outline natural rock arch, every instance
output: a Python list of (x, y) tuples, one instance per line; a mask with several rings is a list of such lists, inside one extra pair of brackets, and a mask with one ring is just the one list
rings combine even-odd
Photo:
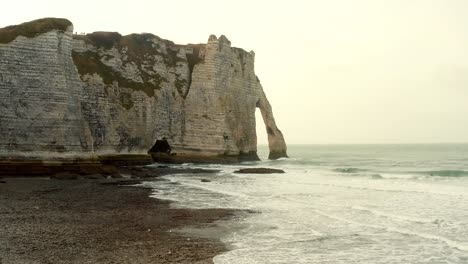
[(262, 117), (267, 132), (269, 151), (269, 156), (268, 158), (273, 160), (278, 159), (283, 157), (287, 157), (287, 149), (285, 141), (282, 133), (277, 126), (273, 115), (272, 108), (265, 95), (262, 90), (260, 99), (256, 102), (256, 107), (260, 109)]
[[(3, 103), (0, 118), (0, 159), (16, 157), (23, 159), (75, 159), (96, 161), (96, 157), (121, 156), (122, 160), (128, 159), (129, 155), (142, 156), (146, 163), (149, 150), (169, 161), (182, 162), (235, 162), (258, 159), (257, 150), (255, 115), (256, 106), (260, 109), (266, 128), (270, 150), (270, 160), (286, 156), (286, 145), (281, 132), (277, 127), (269, 104), (254, 70), (255, 53), (231, 46), (231, 42), (223, 35), (219, 39), (212, 35), (206, 44), (177, 45), (172, 42), (150, 34), (132, 34), (125, 36), (110, 32), (101, 32), (84, 35), (73, 35), (73, 27), (68, 20), (46, 19), (0, 30), (0, 54), (0, 99)], [(32, 58), (23, 64), (25, 57)], [(160, 139), (163, 134), (168, 140)]]

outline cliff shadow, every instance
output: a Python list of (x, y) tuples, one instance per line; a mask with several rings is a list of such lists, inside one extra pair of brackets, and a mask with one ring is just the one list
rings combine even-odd
[(154, 145), (148, 152), (150, 154), (170, 154), (172, 150), (171, 146), (165, 138), (164, 138), (160, 140), (156, 140), (155, 144)]

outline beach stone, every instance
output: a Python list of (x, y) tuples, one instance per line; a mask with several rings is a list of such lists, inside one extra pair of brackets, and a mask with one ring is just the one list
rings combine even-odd
[(244, 168), (246, 169), (241, 169), (234, 172), (234, 173), (251, 174), (266, 174), (281, 173), (285, 173), (285, 170), (266, 168)]

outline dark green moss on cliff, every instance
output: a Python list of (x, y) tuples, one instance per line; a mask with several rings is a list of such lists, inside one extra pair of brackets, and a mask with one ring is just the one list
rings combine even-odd
[(178, 49), (169, 47), (169, 48), (166, 49), (167, 54), (168, 55), (164, 56), (165, 64), (173, 67), (177, 66), (177, 62), (184, 62), (187, 60), (183, 58), (180, 58), (176, 55), (178, 55)]
[(160, 52), (153, 45), (152, 39), (157, 37), (151, 34), (132, 34), (125, 36), (123, 36), (116, 32), (96, 32), (85, 35), (75, 35), (74, 38), (80, 40), (82, 40), (86, 43), (94, 46), (100, 49), (100, 48), (109, 50), (110, 49), (115, 48), (121, 52), (123, 52), (128, 56), (128, 60), (136, 62), (140, 62), (144, 59), (149, 55), (160, 55)]
[(114, 81), (118, 83), (120, 87), (126, 87), (138, 91), (142, 91), (151, 97), (155, 96), (155, 90), (161, 89), (162, 82), (167, 80), (157, 74), (150, 75), (148, 74), (142, 74), (143, 79), (143, 83), (132, 81), (121, 76), (120, 73), (116, 72), (110, 67), (101, 62), (101, 58), (99, 54), (91, 51), (81, 53), (73, 51), (72, 56), (75, 64), (81, 76), (88, 74), (90, 75), (97, 74), (103, 79), (104, 84), (108, 85), (112, 85)]
[[(162, 39), (155, 35), (149, 33), (137, 34), (132, 34), (123, 36), (116, 32), (95, 32), (85, 35), (75, 35), (74, 38), (85, 41), (85, 43), (92, 45), (98, 48), (108, 49), (115, 48), (120, 51), (124, 51), (128, 57), (128, 60), (137, 63), (146, 60), (152, 56), (157, 55), (162, 57), (166, 65), (174, 67), (177, 65), (177, 62), (185, 62), (186, 58), (180, 58), (177, 56), (178, 52), (181, 47), (175, 44), (171, 41)], [(165, 48), (162, 47), (159, 43), (164, 44)]]
[(93, 32), (95, 33), (84, 35), (75, 35), (74, 38), (82, 40), (89, 44), (91, 44), (99, 48), (104, 47), (102, 48), (108, 49), (112, 48), (114, 45), (120, 41), (122, 37), (123, 36), (116, 32)]
[(53, 30), (66, 31), (68, 27), (72, 25), (72, 24), (69, 20), (60, 18), (45, 18), (36, 20), (24, 23), (17, 25), (10, 26), (0, 29), (0, 43), (8, 43), (14, 40), (19, 36), (24, 36), (30, 38), (34, 37), (40, 34), (48, 32)]
[[(159, 37), (149, 33), (137, 34), (132, 34), (123, 36), (116, 32), (96, 32), (85, 35), (75, 35), (74, 38), (85, 41), (85, 43), (92, 45), (98, 48), (108, 49), (115, 48), (121, 52), (124, 48), (129, 61), (140, 62), (149, 56), (154, 55), (160, 55), (164, 57), (165, 61), (173, 61), (174, 54), (171, 48), (176, 45), (173, 42), (159, 38)], [(153, 42), (154, 38), (166, 44), (166, 50), (167, 54), (163, 53), (159, 44)]]
[[(192, 45), (188, 45), (193, 49), (193, 53), (188, 53), (185, 58), (180, 56), (180, 50), (188, 47), (177, 45), (170, 41), (162, 39), (155, 35), (146, 33), (142, 34), (133, 34), (122, 36), (118, 33), (114, 32), (95, 32), (87, 35), (74, 35), (75, 39), (83, 40), (86, 43), (98, 48), (99, 52), (74, 53), (73, 56), (78, 69), (81, 75), (96, 73), (102, 77), (105, 84), (110, 85), (116, 80), (120, 86), (143, 91), (150, 96), (154, 96), (154, 89), (160, 89), (163, 82), (168, 82), (165, 78), (158, 74), (153, 67), (156, 64), (162, 62), (168, 67), (177, 67), (179, 62), (187, 63), (189, 70), (189, 76), (188, 80), (176, 78), (174, 87), (181, 96), (185, 98), (187, 95), (192, 81), (191, 76), (196, 64), (204, 62), (199, 50), (204, 48), (205, 44)], [(123, 63), (132, 63), (136, 66), (144, 83), (139, 83), (123, 78), (116, 72), (101, 62), (108, 60), (109, 55), (103, 54), (104, 50), (108, 50), (113, 48), (117, 49), (123, 56)]]
[(126, 55), (128, 55), (128, 60), (136, 62), (141, 62), (149, 56), (154, 55), (158, 55), (162, 54), (153, 46), (152, 40), (155, 36), (151, 34), (129, 34), (131, 35), (124, 36), (116, 46), (116, 48), (121, 49), (127, 47)]
[[(112, 68), (105, 65), (101, 62), (101, 55), (89, 51), (85, 53), (73, 53), (75, 63), (81, 75), (96, 73), (103, 77), (104, 83), (110, 85), (113, 81), (117, 81), (120, 87), (124, 87), (136, 90), (144, 91), (149, 96), (155, 96), (154, 90), (161, 89), (162, 82), (167, 82), (166, 79), (153, 71), (152, 67), (147, 67), (154, 64), (156, 55), (162, 56), (166, 63), (166, 58), (173, 55), (165, 54), (159, 50), (159, 46), (152, 41), (155, 39), (166, 42), (167, 47), (175, 45), (172, 42), (163, 40), (156, 36), (148, 33), (140, 34), (131, 34), (126, 36), (122, 36), (118, 33), (114, 32), (95, 32), (90, 34), (75, 36), (75, 39), (79, 39), (100, 49), (104, 49), (108, 50), (114, 48), (126, 56), (124, 62), (135, 64), (144, 83), (132, 81), (122, 77), (119, 73), (112, 70)], [(104, 55), (104, 59), (108, 59), (108, 55)]]

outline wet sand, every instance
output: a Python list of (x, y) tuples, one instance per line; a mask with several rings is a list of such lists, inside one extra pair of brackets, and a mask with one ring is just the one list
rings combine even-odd
[(234, 215), (236, 211), (217, 209), (200, 210), (182, 209), (171, 209), (168, 202), (149, 197), (151, 189), (122, 185), (138, 181), (125, 179), (97, 179), (57, 180), (46, 178), (2, 178), (0, 182), (0, 264), (21, 263), (171, 263), (212, 263), (212, 258), (227, 249), (216, 236), (209, 238), (191, 237), (172, 230), (188, 226), (213, 226), (215, 221), (226, 219)]

